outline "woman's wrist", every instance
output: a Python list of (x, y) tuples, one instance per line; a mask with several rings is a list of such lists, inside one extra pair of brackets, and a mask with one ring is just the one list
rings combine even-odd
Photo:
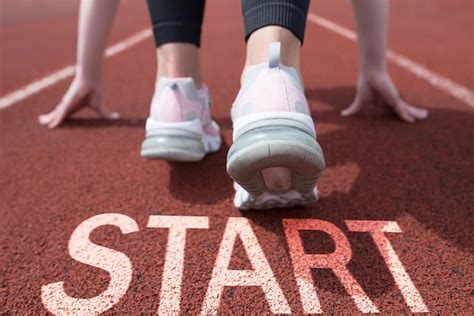
[(79, 67), (77, 67), (76, 70), (75, 80), (79, 83), (96, 86), (101, 84), (101, 72), (96, 70), (97, 71), (85, 71)]
[(377, 64), (375, 65), (361, 65), (359, 73), (359, 77), (362, 77), (363, 79), (372, 80), (377, 80), (377, 78), (379, 78), (388, 74), (387, 67), (383, 64)]

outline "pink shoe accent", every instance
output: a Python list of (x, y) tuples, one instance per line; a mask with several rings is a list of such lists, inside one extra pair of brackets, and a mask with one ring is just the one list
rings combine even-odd
[(220, 130), (217, 125), (218, 124), (213, 123), (212, 119), (210, 115), (210, 110), (212, 103), (212, 102), (209, 95), (208, 88), (206, 84), (202, 84), (200, 88), (197, 91), (198, 95), (202, 98), (207, 101), (208, 107), (207, 105), (208, 110), (203, 113), (202, 121), (203, 123), (203, 128), (205, 133), (212, 136), (216, 136), (220, 134)]
[[(205, 110), (204, 98), (199, 97), (195, 90), (194, 84), (190, 78), (186, 78), (173, 80), (172, 79), (162, 78), (155, 92), (151, 105), (150, 116), (155, 120), (161, 122), (181, 122), (203, 117)], [(191, 86), (187, 89), (192, 89), (195, 95), (194, 100), (185, 95), (182, 86), (183, 85)]]
[(161, 159), (173, 161), (199, 161), (208, 153), (215, 152), (219, 149), (222, 143), (219, 126), (210, 117), (210, 105), (207, 87), (203, 85), (198, 91), (192, 78), (179, 78), (175, 79), (161, 78), (156, 86), (154, 95), (151, 103), (150, 116), (147, 120), (145, 138), (142, 143), (141, 156), (147, 159)]
[(150, 117), (158, 122), (175, 123), (190, 121), (197, 119), (201, 121), (205, 133), (211, 136), (217, 136), (220, 132), (216, 124), (212, 124), (210, 112), (210, 100), (207, 86), (203, 83), (199, 90), (195, 88), (194, 81), (190, 78), (180, 78), (174, 79), (162, 78), (156, 87), (155, 94), (151, 103)]
[(240, 92), (233, 106), (233, 120), (246, 115), (265, 112), (297, 112), (310, 115), (308, 103), (305, 96), (295, 85), (287, 73), (280, 69), (267, 68), (261, 70), (251, 85), (242, 92)]
[[(245, 209), (252, 208), (286, 207), (294, 205), (304, 205), (315, 202), (317, 198), (315, 189), (316, 181), (324, 168), (324, 158), (320, 147), (316, 140), (315, 129), (300, 77), (296, 69), (280, 64), (280, 43), (272, 43), (269, 47), (269, 56), (268, 63), (250, 66), (245, 70), (242, 86), (232, 108), (232, 118), (234, 125), (233, 139), (234, 143), (228, 152), (227, 171), (236, 182), (236, 195), (234, 201), (235, 206)], [(300, 168), (304, 163), (305, 169)]]

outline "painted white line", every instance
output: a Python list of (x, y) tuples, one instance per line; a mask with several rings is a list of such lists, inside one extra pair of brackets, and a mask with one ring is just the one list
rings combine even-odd
[[(441, 75), (435, 73), (426, 68), (422, 65), (402, 55), (391, 50), (387, 50), (387, 59), (409, 72), (426, 81), (433, 86), (445, 92), (472, 107), (474, 107), (474, 92), (467, 88)], [(40, 92), (45, 89), (74, 75), (75, 69), (75, 65), (69, 65), (57, 71), (33, 82), (0, 98), (0, 110), (4, 109)], [(150, 37), (152, 33), (150, 29), (145, 29), (126, 39), (108, 48), (105, 53), (106, 58), (116, 55)], [(357, 35), (352, 31), (327, 19), (313, 13), (309, 13), (308, 20), (329, 30), (336, 33), (349, 40), (356, 41)]]
[(356, 41), (357, 37), (356, 33), (333, 22), (313, 13), (309, 13), (308, 15), (308, 19), (309, 21), (321, 26), (342, 36), (350, 40)]
[[(52, 86), (74, 75), (76, 65), (69, 65), (63, 68), (40, 79), (36, 80), (25, 86), (0, 98), (0, 110), (4, 109), (15, 104)], [(105, 52), (105, 57), (108, 58), (120, 53), (132, 47), (150, 37), (152, 33), (150, 29), (145, 29), (107, 48)]]
[(123, 51), (134, 46), (152, 36), (152, 32), (151, 30), (147, 28), (139, 32), (134, 35), (127, 38), (111, 46), (106, 50), (105, 55), (107, 57), (111, 57), (122, 52)]
[[(426, 81), (431, 85), (470, 106), (474, 108), (474, 92), (462, 85), (455, 82), (448, 78), (433, 72), (422, 65), (398, 53), (388, 49), (386, 55), (388, 60), (407, 71), (420, 78)], [(308, 13), (308, 19), (309, 21), (325, 28), (340, 35), (345, 38), (354, 41), (358, 40), (355, 32), (313, 13)]]
[(69, 65), (39, 80), (34, 81), (26, 86), (6, 95), (0, 99), (0, 110), (6, 108), (31, 96), (38, 93), (43, 90), (59, 82), (72, 76), (75, 72), (75, 65)]

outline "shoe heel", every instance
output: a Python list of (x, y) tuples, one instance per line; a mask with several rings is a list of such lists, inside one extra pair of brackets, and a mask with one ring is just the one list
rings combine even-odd
[[(161, 159), (171, 161), (198, 161), (202, 159), (206, 153), (202, 138), (202, 129), (200, 121), (196, 119), (196, 122), (192, 121), (179, 123), (154, 123), (149, 124), (147, 120), (147, 126), (146, 136), (141, 147), (141, 157), (148, 159)], [(153, 124), (153, 129), (147, 127)]]
[(290, 190), (294, 190), (302, 194), (307, 194), (313, 192), (317, 180), (321, 175), (325, 165), (322, 149), (314, 137), (308, 132), (294, 126), (269, 124), (263, 127), (260, 122), (258, 128), (250, 129), (238, 136), (228, 153), (227, 171), (231, 177), (249, 193), (256, 196), (268, 191), (261, 175), (260, 170), (273, 167), (284, 167), (292, 170), (292, 184)]

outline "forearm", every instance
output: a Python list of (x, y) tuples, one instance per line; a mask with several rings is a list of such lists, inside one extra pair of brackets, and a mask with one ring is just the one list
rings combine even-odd
[(387, 43), (388, 12), (389, 7), (388, 0), (351, 0), (356, 21), (358, 39), (360, 66), (360, 72), (367, 73), (371, 71), (386, 71), (385, 55)]
[(100, 82), (101, 77), (101, 72), (103, 57), (108, 38), (119, 1), (120, 0), (81, 0), (80, 9), (77, 54), (77, 76), (82, 80), (94, 83)]

